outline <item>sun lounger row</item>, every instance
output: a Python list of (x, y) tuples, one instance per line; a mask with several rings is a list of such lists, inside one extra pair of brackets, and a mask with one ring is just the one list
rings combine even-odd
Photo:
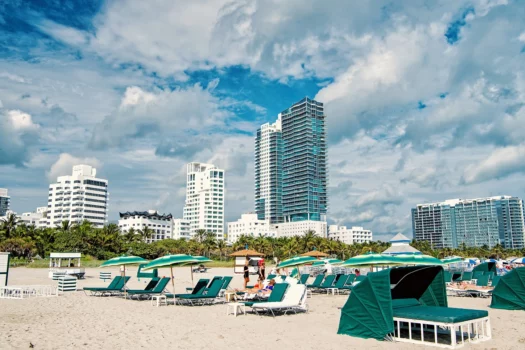
[(366, 276), (357, 276), (354, 274), (347, 275), (339, 275), (339, 277), (336, 275), (318, 275), (315, 279), (312, 284), (308, 284), (307, 288), (313, 292), (322, 292), (326, 291), (327, 293), (331, 291), (341, 293), (339, 292), (343, 292), (350, 291), (355, 283), (363, 280)]

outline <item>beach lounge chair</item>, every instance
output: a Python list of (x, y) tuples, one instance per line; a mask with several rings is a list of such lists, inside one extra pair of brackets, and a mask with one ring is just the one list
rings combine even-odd
[(447, 284), (452, 282), (452, 274), (448, 271), (444, 271), (444, 282)]
[(483, 271), (474, 271), (472, 275), (472, 279), (477, 279), (485, 274), (484, 273)]
[(289, 284), (285, 283), (279, 283), (275, 284), (273, 289), (270, 294), (267, 300), (241, 302), (247, 306), (251, 307), (257, 303), (266, 302), (270, 303), (274, 302), (278, 302), (282, 301), (287, 290), (290, 286)]
[(328, 294), (333, 287), (333, 286), (336, 276), (337, 275), (328, 275), (324, 280), (316, 291), (321, 291), (326, 290)]
[(466, 272), (466, 271), (462, 273), (461, 278), (456, 281), (466, 282), (471, 281), (473, 273), (471, 272)]
[(298, 284), (302, 284), (306, 285), (306, 283), (310, 275), (308, 274), (302, 274), (299, 279), (299, 280)]
[(308, 289), (312, 289), (319, 288), (325, 276), (321, 274), (317, 276), (316, 277), (311, 285), (310, 284), (306, 285)]
[(482, 276), (478, 276), (478, 278), (476, 280), (476, 286), (487, 287), (489, 283), (489, 276), (487, 275), (480, 275)]
[(489, 272), (485, 272), (484, 274), (489, 276), (489, 280), (492, 280), (494, 278), (495, 274), (494, 272), (490, 271)]
[[(143, 290), (146, 291), (152, 290), (157, 284), (160, 280), (160, 278), (156, 277), (155, 279), (155, 277), (151, 279)], [(142, 291), (140, 290), (131, 290), (129, 289), (125, 291), (128, 293), (134, 291)]]
[(270, 280), (275, 278), (277, 276), (275, 274), (271, 274), (267, 276), (267, 280)]
[(170, 280), (170, 278), (168, 277), (162, 277), (158, 282), (153, 289), (149, 290), (132, 290), (127, 292), (127, 293), (130, 298), (137, 297), (137, 299), (145, 298), (148, 299), (153, 295), (163, 294), (166, 287)]
[(106, 287), (84, 287), (83, 290), (84, 292), (89, 291), (91, 295), (99, 296), (118, 294), (122, 292), (125, 285), (129, 280), (131, 278), (128, 276), (124, 277), (120, 276), (116, 276), (113, 281)]
[(356, 275), (354, 274), (350, 274), (349, 273), (348, 278), (345, 285), (347, 286), (351, 286), (354, 282), (356, 278)]
[(366, 279), (366, 275), (359, 275), (358, 277), (357, 275), (354, 281), (354, 283), (356, 282), (360, 282)]
[(167, 298), (178, 298), (182, 296), (189, 295), (198, 295), (203, 293), (207, 286), (209, 282), (209, 279), (200, 279), (191, 291), (191, 293), (180, 294), (176, 294), (168, 293), (165, 294)]
[(306, 285), (296, 284), (289, 287), (282, 301), (276, 302), (263, 302), (252, 305), (252, 308), (257, 315), (260, 312), (265, 311), (275, 317), (275, 313), (282, 312), (285, 314), (290, 311), (296, 312), (301, 311), (308, 312), (307, 302), (306, 304), (307, 296), (307, 290)]
[(338, 294), (342, 291), (347, 291), (351, 290), (349, 288), (345, 288), (346, 284), (347, 281), (350, 276), (348, 275), (343, 275), (345, 274), (341, 275), (340, 275), (339, 279), (336, 282), (333, 287), (334, 291), (334, 293), (337, 292)]
[(222, 279), (216, 279), (209, 288), (205, 289), (202, 294), (188, 295), (182, 295), (177, 298), (177, 302), (182, 305), (189, 305), (193, 306), (196, 305), (213, 304), (219, 296), (220, 291), (223, 284), (223, 280)]
[(493, 277), (491, 281), (491, 285), (492, 287), (496, 287), (499, 282), (501, 278), (501, 276), (497, 275)]
[(224, 297), (225, 295), (225, 293), (229, 287), (230, 283), (233, 278), (232, 276), (226, 276), (223, 278), (223, 282), (219, 295), (220, 297)]

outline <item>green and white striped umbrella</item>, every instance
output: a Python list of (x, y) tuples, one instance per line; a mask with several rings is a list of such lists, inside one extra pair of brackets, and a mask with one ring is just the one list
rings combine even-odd
[(359, 255), (351, 258), (345, 261), (341, 265), (341, 267), (352, 266), (366, 266), (387, 265), (393, 265), (397, 264), (397, 259), (393, 256), (383, 254), (371, 253), (366, 253), (368, 254)]
[(395, 256), (395, 260), (396, 258), (399, 265), (443, 265), (444, 263), (440, 260), (431, 256), (427, 255), (412, 255), (402, 254), (404, 255), (399, 255)]
[(177, 254), (173, 255), (169, 255), (162, 257), (156, 259), (152, 261), (145, 266), (144, 266), (143, 270), (148, 270), (157, 268), (170, 267), (171, 276), (170, 274), (173, 290), (173, 294), (175, 294), (173, 275), (173, 266), (179, 266), (186, 265), (190, 263), (194, 263), (199, 261), (192, 256), (184, 254)]
[(122, 256), (110, 259), (102, 263), (100, 267), (106, 267), (117, 266), (128, 265), (143, 264), (148, 263), (148, 261), (140, 257), (136, 256), (128, 256), (124, 255)]
[(448, 257), (440, 260), (443, 262), (441, 263), (446, 264), (450, 264), (459, 263), (463, 261), (463, 258), (459, 257)]
[(314, 257), (306, 256), (295, 256), (295, 257), (285, 260), (279, 263), (277, 266), (278, 269), (283, 268), (292, 267), (306, 264), (311, 263), (316, 261), (318, 260)]
[(315, 261), (312, 265), (313, 266), (324, 266), (325, 264), (338, 265), (343, 263), (343, 261), (338, 259), (332, 258), (328, 259), (323, 259)]

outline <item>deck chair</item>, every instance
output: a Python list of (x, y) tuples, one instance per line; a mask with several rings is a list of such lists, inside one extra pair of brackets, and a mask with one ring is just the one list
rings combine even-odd
[(192, 305), (192, 306), (196, 305), (213, 304), (218, 297), (222, 286), (223, 282), (222, 278), (216, 280), (212, 282), (212, 284), (209, 288), (205, 289), (202, 294), (194, 295), (185, 295), (178, 298), (177, 302), (182, 305)]
[(314, 289), (319, 288), (325, 276), (321, 274), (317, 276), (316, 277), (311, 285), (310, 283), (309, 285), (308, 283), (307, 288), (312, 289)]
[(490, 271), (486, 272), (484, 274), (489, 276), (489, 280), (492, 280), (494, 278), (495, 274), (494, 272)]
[(354, 282), (359, 282), (363, 281), (366, 277), (366, 275), (359, 275), (358, 277), (357, 275)]
[(452, 274), (448, 271), (444, 271), (444, 282), (447, 284), (452, 282)]
[(275, 278), (277, 276), (275, 274), (271, 274), (267, 276), (267, 280), (270, 280)]
[(225, 293), (229, 286), (233, 277), (231, 276), (226, 276), (222, 279), (223, 283), (219, 294), (220, 297), (224, 297), (225, 295)]
[(489, 276), (487, 275), (480, 275), (476, 280), (476, 286), (478, 286), (487, 287), (489, 282)]
[(468, 281), (472, 280), (472, 276), (474, 274), (471, 272), (463, 272), (460, 279), (457, 280), (460, 281)]
[(115, 277), (116, 280), (118, 278), (117, 282), (112, 286), (113, 280), (107, 288), (94, 288), (86, 287), (82, 290), (87, 291), (88, 291), (93, 295), (97, 295), (101, 296), (118, 294), (122, 292), (125, 285), (129, 280), (131, 276), (126, 276), (125, 278), (120, 276)]
[[(160, 280), (160, 278), (156, 277), (155, 279), (155, 277), (151, 279), (143, 290), (145, 291), (149, 291), (153, 289), (157, 284)], [(129, 289), (125, 291), (128, 293), (131, 291), (143, 291), (141, 290), (131, 290)]]
[(330, 288), (333, 288), (333, 284), (335, 280), (336, 276), (337, 275), (328, 275), (324, 280), (320, 286), (319, 286), (318, 290), (325, 290), (328, 292)]
[(306, 283), (310, 275), (308, 274), (302, 274), (299, 279), (298, 285), (299, 284), (307, 285), (306, 284)]
[(334, 288), (335, 288), (338, 293), (341, 291), (349, 291), (349, 289), (347, 288), (345, 288), (347, 281), (350, 276), (348, 275), (341, 275), (333, 287)]
[(472, 279), (477, 279), (482, 276), (484, 275), (483, 271), (475, 271), (474, 273), (473, 271)]
[(260, 311), (265, 311), (275, 317), (275, 313), (282, 312), (285, 314), (290, 311), (296, 312), (301, 311), (307, 312), (308, 310), (306, 302), (307, 298), (307, 289), (305, 285), (296, 284), (291, 286), (290, 286), (284, 297), (282, 301), (276, 302), (267, 302), (257, 303), (251, 306), (255, 313), (259, 314)]
[(289, 284), (285, 283), (279, 283), (275, 284), (273, 289), (270, 294), (267, 300), (253, 301), (249, 301), (241, 302), (245, 305), (251, 307), (255, 304), (265, 302), (271, 303), (274, 302), (278, 302), (282, 301), (287, 290), (290, 286)]
[(209, 282), (209, 279), (199, 279), (199, 280), (195, 286), (192, 290), (191, 293), (180, 294), (176, 294), (168, 293), (165, 294), (167, 298), (179, 298), (180, 296), (187, 295), (198, 295), (203, 293), (207, 286)]
[(128, 291), (127, 295), (128, 294), (130, 298), (137, 297), (137, 299), (141, 299), (143, 297), (147, 298), (151, 298), (152, 295), (156, 295), (164, 293), (164, 289), (165, 290), (168, 283), (169, 283), (170, 279), (169, 277), (163, 277), (158, 282), (153, 289), (149, 290), (140, 290)]
[(97, 292), (102, 291), (109, 289), (113, 290), (120, 281), (121, 281), (122, 277), (121, 276), (117, 276), (113, 278), (113, 279), (107, 287), (84, 287), (83, 290), (84, 292), (88, 291), (92, 294), (90, 295), (96, 295)]
[(354, 282), (356, 278), (356, 275), (354, 274), (349, 274), (345, 286), (351, 286)]

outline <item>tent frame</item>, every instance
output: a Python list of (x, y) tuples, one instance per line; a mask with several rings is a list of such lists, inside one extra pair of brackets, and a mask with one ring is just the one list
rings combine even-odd
[[(448, 348), (452, 349), (464, 346), (466, 342), (475, 343), (492, 339), (490, 320), (488, 316), (480, 318), (456, 323), (447, 323), (413, 319), (394, 317), (394, 331), (393, 338), (395, 341), (436, 346), (443, 348)], [(438, 343), (438, 334), (443, 334), (450, 335), (451, 344)], [(428, 331), (432, 331), (434, 334), (433, 342), (425, 341), (425, 331), (428, 335)], [(408, 329), (409, 338), (401, 337), (401, 330)], [(419, 339), (414, 339), (414, 330), (418, 331), (419, 335)], [(458, 330), (460, 337), (458, 337)]]

